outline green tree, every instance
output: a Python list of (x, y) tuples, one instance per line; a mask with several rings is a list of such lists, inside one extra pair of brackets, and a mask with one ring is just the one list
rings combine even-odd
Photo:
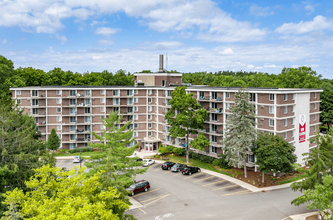
[(294, 191), (298, 190), (302, 192), (303, 190), (314, 189), (315, 185), (322, 183), (322, 178), (327, 175), (327, 171), (330, 166), (330, 161), (327, 157), (327, 151), (328, 145), (333, 143), (328, 141), (332, 141), (332, 138), (326, 138), (320, 135), (319, 130), (315, 137), (309, 140), (312, 143), (316, 143), (317, 147), (312, 149), (309, 153), (303, 153), (304, 158), (303, 160), (310, 166), (310, 170), (304, 170), (304, 176), (301, 182), (295, 182), (290, 186)]
[(92, 168), (88, 173), (89, 176), (93, 175), (104, 170), (103, 174), (101, 174), (101, 187), (106, 190), (109, 187), (116, 187), (121, 193), (120, 198), (128, 204), (129, 204), (128, 196), (125, 187), (132, 184), (137, 174), (143, 174), (147, 169), (140, 169), (136, 167), (143, 164), (134, 158), (128, 157), (134, 154), (137, 144), (131, 147), (126, 147), (130, 144), (134, 143), (135, 139), (133, 136), (133, 129), (127, 129), (131, 122), (130, 120), (121, 127), (120, 126), (123, 116), (118, 114), (118, 112), (111, 112), (107, 118), (101, 120), (105, 127), (102, 131), (102, 135), (98, 135), (94, 131), (93, 134), (101, 143), (89, 143), (90, 147), (97, 148), (102, 151), (100, 153), (90, 157), (90, 161), (85, 163), (86, 167)]
[(207, 148), (210, 144), (209, 140), (204, 136), (202, 132), (200, 132), (200, 133), (195, 139), (190, 141), (190, 146), (193, 148), (204, 151), (205, 150), (204, 147), (206, 146)]
[(332, 174), (327, 176), (323, 177), (323, 184), (316, 184), (313, 189), (309, 189), (304, 191), (304, 194), (303, 194), (299, 196), (294, 200), (291, 202), (296, 206), (298, 206), (304, 203), (308, 203), (306, 206), (308, 210), (317, 209), (318, 209), (320, 214), (325, 218), (323, 219), (332, 220), (333, 220), (333, 215), (327, 212), (327, 210), (333, 210), (333, 204), (332, 200), (333, 196), (333, 178)]
[(60, 140), (57, 134), (56, 135), (56, 130), (53, 128), (52, 127), (51, 133), (48, 138), (47, 144), (47, 148), (53, 150), (57, 150), (60, 146)]
[(31, 67), (23, 68), (19, 67), (21, 68), (19, 68), (15, 70), (17, 75), (21, 77), (24, 81), (25, 82), (25, 86), (45, 86), (52, 85), (52, 80), (50, 76), (42, 70), (38, 69), (35, 69)]
[(189, 141), (188, 139), (190, 134), (197, 134), (197, 129), (204, 129), (204, 123), (205, 119), (208, 115), (207, 111), (201, 107), (201, 105), (197, 103), (197, 99), (193, 98), (193, 93), (186, 94), (185, 88), (187, 87), (183, 86), (181, 87), (177, 87), (171, 94), (172, 98), (170, 101), (171, 109), (166, 113), (165, 118), (168, 122), (171, 127), (169, 131), (170, 135), (175, 138), (180, 137), (184, 137), (185, 135), (186, 141), (186, 160), (189, 164)]
[(262, 173), (262, 182), (264, 182), (264, 174), (273, 171), (274, 173), (283, 172), (287, 173), (288, 172), (292, 172), (293, 168), (292, 164), (297, 161), (297, 156), (293, 152), (295, 151), (295, 147), (290, 144), (285, 140), (281, 136), (277, 135), (266, 134), (264, 135), (260, 133), (252, 149), (252, 151), (256, 157), (256, 164), (259, 165), (259, 169)]
[[(0, 196), (7, 191), (12, 190), (15, 188), (25, 188), (24, 182), (28, 180), (34, 173), (33, 169), (46, 164), (51, 164), (55, 165), (55, 159), (53, 154), (50, 154), (45, 151), (45, 145), (42, 141), (35, 140), (38, 136), (35, 123), (33, 118), (27, 115), (23, 115), (21, 110), (20, 110), (10, 103), (0, 100), (0, 153), (1, 157), (0, 166)], [(4, 209), (0, 206), (0, 217)]]
[(103, 219), (108, 220), (125, 219), (124, 211), (129, 209), (129, 205), (120, 200), (120, 193), (114, 188), (110, 187), (106, 190), (101, 189), (100, 176), (99, 172), (89, 178), (83, 173), (85, 168), (79, 169), (75, 169), (68, 171), (62, 171), (58, 168), (47, 165), (35, 170), (35, 175), (29, 181), (25, 182), (27, 192), (17, 188), (6, 193), (4, 204), (8, 206), (9, 210), (2, 219), (4, 220), (15, 219), (60, 219)]
[(303, 66), (304, 67), (294, 68), (283, 68), (282, 72), (278, 75), (278, 79), (277, 84), (276, 86), (284, 88), (319, 88), (321, 83), (320, 84), (321, 74), (317, 75), (316, 71), (312, 71), (311, 67), (307, 67)]
[(248, 91), (247, 93), (244, 88), (238, 91), (235, 95), (235, 105), (230, 107), (230, 113), (226, 122), (226, 128), (225, 137), (223, 141), (225, 154), (227, 154), (227, 158), (229, 165), (234, 166), (244, 167), (244, 174), (247, 179), (246, 159), (247, 157), (247, 152), (254, 143), (256, 139), (257, 134), (255, 128), (256, 123), (255, 120), (256, 117), (255, 112), (255, 108), (253, 104), (248, 101), (250, 97)]
[(333, 97), (333, 80), (327, 81), (329, 80), (325, 80), (323, 83), (324, 90), (320, 95), (321, 102), (320, 105), (320, 111), (321, 111), (320, 115), (320, 119), (323, 125), (325, 125), (326, 124), (329, 131), (331, 125), (333, 125), (333, 101), (332, 103)]

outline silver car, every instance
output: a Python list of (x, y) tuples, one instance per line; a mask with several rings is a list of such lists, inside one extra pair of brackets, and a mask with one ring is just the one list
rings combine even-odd
[(75, 156), (73, 160), (73, 163), (80, 163), (82, 160), (83, 159), (79, 156)]

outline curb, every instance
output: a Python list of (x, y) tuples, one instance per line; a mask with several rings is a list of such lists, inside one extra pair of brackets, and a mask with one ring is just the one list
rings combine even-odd
[(308, 217), (318, 213), (317, 211), (313, 212), (312, 212), (300, 214), (290, 216), (288, 217), (294, 220), (306, 220), (306, 217)]

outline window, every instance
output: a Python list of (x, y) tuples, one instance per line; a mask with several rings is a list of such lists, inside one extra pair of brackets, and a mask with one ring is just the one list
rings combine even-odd
[(101, 129), (104, 130), (105, 128), (104, 124), (101, 124)]
[(172, 91), (170, 90), (168, 90), (167, 93), (168, 96), (171, 96)]
[(32, 96), (38, 96), (38, 90), (32, 90)]
[(119, 107), (113, 107), (113, 110), (114, 112), (119, 111)]
[(287, 94), (284, 94), (284, 101), (287, 101)]
[(286, 128), (287, 124), (287, 119), (284, 119), (284, 125)]
[(57, 98), (59, 99), (56, 99), (56, 103), (59, 104), (61, 104), (61, 99)]
[(91, 112), (91, 108), (89, 107), (85, 107), (84, 110), (85, 115), (86, 114), (90, 114)]
[(56, 93), (57, 95), (61, 95), (61, 90), (57, 90)]
[(134, 94), (138, 94), (138, 90), (134, 90)]
[(166, 86), (166, 84), (165, 80), (162, 80), (162, 86)]
[(151, 128), (152, 127), (152, 123), (148, 123), (148, 127)]
[(34, 120), (37, 125), (39, 122), (39, 118), (37, 117), (35, 117)]
[(287, 139), (287, 132), (284, 132), (284, 139)]
[(148, 132), (148, 133), (149, 138), (152, 134), (152, 132)]
[(105, 107), (101, 107), (101, 112), (105, 112)]
[(128, 113), (132, 113), (133, 111), (133, 107), (128, 107), (127, 110)]
[(269, 119), (269, 126), (274, 127), (274, 119)]
[(113, 96), (119, 96), (119, 90), (113, 90)]
[(61, 118), (63, 118), (61, 116), (57, 116), (57, 122), (61, 122)]
[(291, 111), (294, 112), (294, 106), (291, 106)]
[(316, 109), (316, 103), (314, 103), (314, 109)]
[(84, 116), (84, 122), (87, 123), (91, 122), (91, 117), (89, 116)]
[(229, 109), (230, 105), (229, 103), (226, 103), (226, 109)]
[(61, 108), (57, 108), (57, 113), (61, 113)]
[(226, 98), (230, 98), (230, 92), (226, 92), (226, 94), (225, 92)]
[(100, 119), (103, 120), (104, 120), (104, 116), (100, 116)]
[(113, 98), (113, 105), (119, 105), (119, 98)]
[(76, 96), (76, 90), (70, 90), (70, 96)]
[(217, 121), (217, 114), (212, 113), (211, 116), (211, 120), (213, 121)]
[(148, 120), (151, 120), (152, 119), (152, 115), (148, 115)]
[(129, 105), (133, 105), (133, 98), (127, 98), (127, 104)]
[(213, 135), (211, 137), (211, 142), (216, 143), (217, 143), (217, 136)]
[(150, 96), (152, 94), (152, 90), (150, 89), (147, 90), (147, 91)]
[(85, 131), (90, 131), (90, 125), (85, 125)]
[(134, 103), (138, 103), (138, 98), (134, 98)]
[(21, 90), (16, 90), (16, 95), (21, 95)]
[(71, 123), (75, 123), (76, 121), (76, 117), (74, 116), (70, 116), (70, 121)]
[(217, 108), (217, 103), (212, 103), (212, 108), (218, 109)]
[(32, 99), (32, 105), (34, 106), (38, 106), (38, 102), (39, 104), (38, 99)]
[(291, 137), (294, 137), (294, 130), (292, 130), (291, 133)]
[(84, 101), (85, 106), (86, 105), (90, 105), (91, 103), (91, 102), (90, 98), (86, 99)]
[(252, 154), (248, 156), (248, 160), (250, 163), (254, 163), (255, 161), (254, 154)]
[(138, 124), (136, 122), (134, 125), (134, 128), (138, 128)]
[(269, 106), (269, 112), (270, 114), (274, 114), (274, 106)]
[(313, 119), (314, 117), (314, 121), (316, 121), (316, 115), (314, 115)]
[(217, 131), (217, 125), (213, 124), (210, 126), (212, 127), (212, 131), (215, 132)]
[(316, 126), (313, 126), (313, 132), (316, 132)]
[(100, 94), (103, 95), (105, 95), (105, 90), (100, 90)]
[(148, 98), (148, 103), (151, 103), (152, 102), (152, 98)]
[(127, 90), (127, 96), (133, 96), (133, 90)]
[(38, 108), (32, 108), (32, 114), (38, 114)]
[(105, 98), (101, 98), (100, 101), (101, 103), (105, 103)]
[(217, 92), (212, 92), (212, 99), (215, 99), (216, 101), (217, 97)]
[(274, 94), (269, 94), (269, 99), (270, 101), (274, 101)]
[(250, 93), (250, 101), (255, 102), (256, 100), (256, 98), (255, 93)]
[(61, 129), (61, 125), (57, 125), (57, 130), (60, 131)]
[(228, 120), (229, 115), (227, 113), (226, 116), (226, 120)]
[(133, 136), (136, 137), (138, 137), (138, 132), (133, 132)]
[(134, 115), (134, 120), (138, 120), (138, 115)]
[(21, 104), (21, 99), (17, 99), (16, 102), (18, 105)]
[(315, 91), (314, 93), (314, 98), (318, 97), (317, 96), (317, 93)]
[(70, 99), (70, 105), (76, 105), (76, 100), (74, 99)]
[(76, 114), (76, 108), (70, 108), (70, 114)]
[(287, 114), (287, 106), (284, 106), (284, 114)]
[(76, 144), (74, 143), (70, 143), (70, 149), (72, 149), (76, 148)]
[(291, 123), (293, 126), (294, 122), (294, 118), (291, 118)]
[(90, 96), (90, 90), (85, 90), (85, 94), (83, 95), (87, 96)]
[(293, 92), (292, 94), (292, 100), (296, 99), (295, 98), (295, 96)]
[(135, 106), (134, 109), (135, 112), (139, 111), (138, 110), (138, 106)]
[(152, 110), (152, 106), (148, 106), (148, 112), (151, 112)]

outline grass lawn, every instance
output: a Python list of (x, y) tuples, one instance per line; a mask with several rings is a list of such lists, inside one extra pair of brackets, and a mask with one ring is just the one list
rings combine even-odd
[[(72, 153), (68, 154), (64, 153), (55, 153), (55, 155), (56, 157), (61, 156), (80, 156), (80, 152), (76, 152), (78, 153)], [(82, 151), (81, 156), (90, 156), (95, 155), (101, 152), (97, 151), (94, 151), (96, 152), (83, 152)]]
[(287, 180), (279, 182), (279, 185), (285, 184), (289, 183), (294, 182), (303, 178), (303, 174), (295, 174), (295, 176)]
[[(190, 158), (189, 161), (190, 163), (188, 165), (205, 169), (209, 170), (223, 174), (230, 176), (232, 176), (232, 174), (226, 172), (220, 171), (222, 170), (217, 170), (213, 165), (209, 164), (193, 159)], [(170, 161), (172, 162), (186, 164), (186, 158), (177, 157), (171, 158), (170, 156), (168, 161)]]

